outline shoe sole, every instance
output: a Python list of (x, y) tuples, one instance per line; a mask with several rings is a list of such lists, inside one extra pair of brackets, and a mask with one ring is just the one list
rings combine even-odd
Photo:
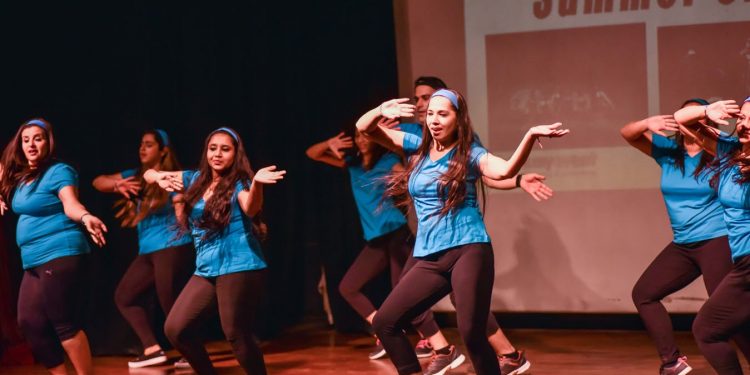
[(692, 368), (689, 366), (687, 367), (677, 374), (678, 375), (685, 375), (692, 371)]
[(379, 359), (385, 357), (386, 353), (385, 349), (382, 349), (382, 350), (376, 353), (368, 355), (369, 359), (374, 360)]
[[(517, 369), (513, 371), (506, 375), (519, 375), (524, 373), (530, 369), (531, 363), (528, 361), (527, 360), (524, 364)], [(679, 375), (683, 375), (685, 374), (681, 374)]]
[(426, 353), (422, 353), (422, 354), (414, 352), (416, 353), (417, 358), (428, 358), (432, 356), (432, 352)]
[(139, 368), (156, 365), (165, 363), (168, 360), (166, 356), (159, 356), (148, 360), (137, 362), (128, 362), (128, 367), (131, 368)]
[(449, 370), (454, 369), (460, 366), (465, 360), (465, 356), (461, 353), (458, 357), (447, 366), (440, 371), (434, 374), (435, 375), (443, 375)]

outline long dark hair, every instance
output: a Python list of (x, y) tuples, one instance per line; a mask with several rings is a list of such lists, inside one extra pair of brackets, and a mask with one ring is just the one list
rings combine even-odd
[(206, 138), (199, 168), (199, 175), (194, 183), (192, 183), (185, 193), (185, 199), (186, 203), (185, 212), (179, 219), (181, 228), (186, 231), (189, 226), (188, 220), (195, 205), (201, 198), (212, 182), (212, 170), (207, 159), (207, 153), (210, 141), (213, 136), (220, 133), (228, 135), (232, 140), (235, 150), (234, 160), (228, 169), (222, 172), (220, 180), (215, 187), (212, 195), (205, 203), (205, 207), (202, 217), (191, 224), (207, 231), (203, 239), (209, 238), (224, 230), (229, 224), (232, 210), (231, 203), (232, 197), (235, 192), (235, 185), (239, 180), (244, 188), (248, 188), (254, 176), (254, 172), (247, 157), (242, 141), (238, 133), (230, 128), (220, 128), (210, 133)]
[[(448, 90), (455, 94), (458, 100), (458, 108), (456, 108), (457, 134), (457, 141), (450, 158), (448, 170), (438, 178), (438, 189), (440, 197), (444, 204), (440, 211), (440, 215), (443, 216), (456, 209), (463, 203), (466, 197), (466, 181), (469, 174), (469, 164), (472, 146), (474, 142), (474, 132), (471, 125), (467, 104), (463, 96), (455, 90)], [(409, 206), (409, 200), (398, 197), (408, 197), (408, 178), (429, 155), (433, 139), (427, 125), (423, 123), (422, 142), (415, 154), (410, 158), (404, 171), (393, 173), (389, 179), (389, 186), (385, 194), (396, 200), (398, 206)], [(482, 191), (484, 196), (483, 184)]]
[[(672, 150), (668, 155), (675, 165), (682, 173), (684, 176), (685, 170), (685, 158), (686, 150), (684, 145), (685, 139), (681, 132), (676, 132), (674, 136), (675, 143), (677, 144), (677, 148)], [(706, 152), (702, 152), (698, 165), (692, 175), (697, 179), (706, 168), (710, 166), (714, 159), (714, 157)], [(709, 105), (707, 100), (699, 98), (693, 98), (685, 101), (680, 108), (683, 108), (694, 103), (700, 105)], [(707, 124), (715, 128), (719, 127), (709, 119), (707, 119)]]
[[(120, 209), (116, 212), (115, 217), (121, 220), (121, 226), (126, 227), (133, 227), (150, 214), (157, 211), (165, 206), (169, 197), (169, 193), (165, 191), (155, 184), (146, 184), (142, 177), (147, 167), (141, 165), (135, 177), (140, 180), (142, 188), (139, 196), (131, 199), (123, 198), (119, 200), (115, 203), (115, 207)], [(162, 136), (162, 132), (155, 129), (151, 129), (144, 132), (142, 137), (149, 134), (153, 136), (158, 145), (159, 151), (166, 151), (159, 161), (159, 170), (164, 171), (176, 171), (181, 169), (175, 153), (167, 138), (165, 132)]]
[[(14, 136), (5, 148), (0, 159), (0, 168), (2, 172), (0, 179), (0, 195), (6, 202), (10, 200), (12, 194), (16, 186), (20, 183), (28, 183), (35, 180), (40, 176), (53, 164), (55, 147), (54, 136), (52, 126), (48, 121), (42, 118), (33, 118), (21, 124)], [(31, 168), (25, 156), (21, 145), (22, 141), (21, 133), (26, 129), (35, 125), (40, 128), (47, 142), (47, 152), (43, 159), (39, 160), (35, 168)]]

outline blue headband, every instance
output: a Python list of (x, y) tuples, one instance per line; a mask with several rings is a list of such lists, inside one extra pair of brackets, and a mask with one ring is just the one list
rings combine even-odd
[(46, 130), (48, 130), (47, 123), (44, 122), (44, 121), (36, 119), (32, 119), (23, 124), (22, 127), (31, 126), (38, 126)]
[(450, 91), (446, 89), (440, 89), (432, 94), (431, 98), (433, 98), (437, 96), (441, 96), (449, 99), (456, 110), (458, 110), (459, 109), (458, 100), (457, 96), (451, 91)]
[(211, 134), (213, 134), (222, 131), (220, 132), (225, 132), (229, 134), (235, 141), (235, 142), (239, 143), (239, 137), (232, 129), (225, 127), (220, 127), (212, 132)]
[(167, 134), (164, 130), (156, 128), (154, 130), (160, 137), (162, 141), (163, 145), (167, 147), (170, 146), (170, 142), (169, 138)]

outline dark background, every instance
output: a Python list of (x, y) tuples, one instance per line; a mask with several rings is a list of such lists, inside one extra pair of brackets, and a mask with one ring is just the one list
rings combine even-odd
[[(109, 225), (108, 245), (92, 253), (85, 326), (95, 354), (118, 353), (139, 348), (137, 341), (113, 304), (113, 290), (137, 250), (135, 230), (121, 230), (111, 215), (115, 196), (95, 192), (90, 183), (95, 176), (138, 166), (137, 150), (142, 130), (155, 126), (168, 131), (183, 167), (196, 167), (206, 134), (220, 126), (232, 126), (240, 132), (254, 168), (274, 164), (288, 172), (284, 182), (266, 189), (264, 215), (271, 233), (264, 249), (270, 268), (265, 304), (259, 320), (260, 337), (271, 337), (307, 316), (319, 316), (322, 310), (315, 290), (321, 264), (325, 266), (338, 330), (349, 331), (362, 329), (362, 322), (338, 296), (334, 288), (362, 245), (361, 231), (345, 173), (307, 160), (304, 149), (352, 125), (361, 113), (398, 93), (392, 3), (383, 0), (329, 1), (247, 1), (188, 3), (150, 1), (20, 2), (0, 4), (0, 37), (3, 53), (0, 62), (0, 142), (5, 146), (21, 123), (30, 117), (44, 117), (54, 125), (58, 156), (79, 170), (81, 201)], [(5, 238), (0, 244), (8, 259), (0, 258), (10, 277), (10, 293), (0, 303), (14, 305), (22, 270), (15, 240), (15, 217), (11, 213), (3, 219)]]

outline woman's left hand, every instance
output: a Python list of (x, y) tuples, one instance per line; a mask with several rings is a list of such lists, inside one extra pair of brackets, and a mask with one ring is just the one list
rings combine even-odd
[(542, 200), (546, 200), (552, 197), (553, 191), (550, 187), (544, 184), (545, 176), (534, 173), (528, 173), (522, 175), (520, 179), (520, 187), (530, 195), (537, 201), (541, 202)]
[(107, 231), (106, 225), (97, 217), (90, 214), (86, 214), (81, 220), (95, 244), (101, 247), (106, 244), (105, 240), (104, 235)]
[(554, 137), (561, 137), (569, 133), (571, 131), (568, 129), (561, 129), (562, 123), (558, 122), (550, 125), (541, 125), (535, 126), (530, 129), (531, 134), (537, 137), (541, 136)]
[(262, 168), (256, 172), (255, 176), (252, 181), (264, 184), (274, 184), (278, 181), (283, 179), (286, 172), (285, 170), (281, 170), (277, 171), (275, 165)]

